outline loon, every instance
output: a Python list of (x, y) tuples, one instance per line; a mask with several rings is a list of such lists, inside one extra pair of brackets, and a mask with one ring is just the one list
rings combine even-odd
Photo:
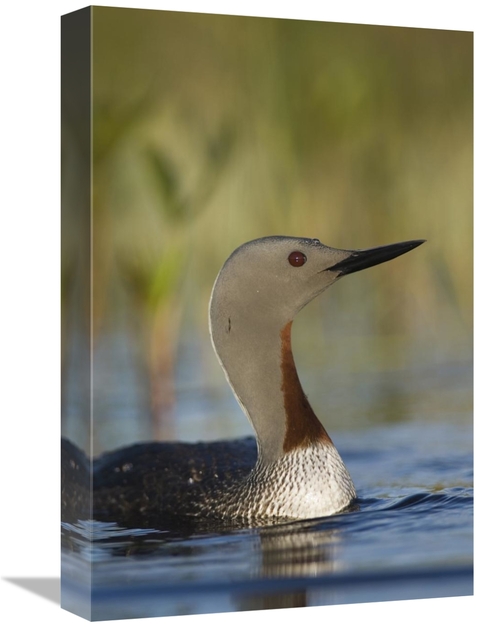
[(209, 329), (214, 350), (235, 396), (253, 428), (256, 438), (201, 443), (149, 442), (128, 446), (90, 461), (68, 441), (63, 442), (63, 467), (66, 462), (66, 506), (70, 499), (70, 476), (82, 485), (92, 476), (92, 496), (88, 505), (89, 516), (97, 520), (112, 521), (127, 526), (148, 526), (163, 527), (207, 521), (216, 524), (268, 525), (276, 522), (324, 517), (348, 510), (356, 501), (356, 491), (348, 471), (329, 435), (315, 414), (302, 388), (292, 355), (291, 332), (293, 319), (303, 307), (343, 276), (386, 262), (419, 246), (426, 240), (413, 240), (362, 250), (345, 250), (328, 247), (316, 239), (281, 236), (270, 236), (244, 243), (230, 255), (216, 278), (209, 303)]

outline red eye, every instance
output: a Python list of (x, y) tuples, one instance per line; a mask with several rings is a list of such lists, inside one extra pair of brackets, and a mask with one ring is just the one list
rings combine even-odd
[(299, 267), (304, 265), (306, 263), (307, 259), (306, 255), (299, 251), (293, 251), (288, 257), (289, 264), (295, 267)]

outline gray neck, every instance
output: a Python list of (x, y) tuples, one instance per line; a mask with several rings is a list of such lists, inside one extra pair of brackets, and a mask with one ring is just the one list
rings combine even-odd
[(210, 309), (210, 323), (213, 345), (232, 389), (255, 430), (259, 452), (259, 461), (264, 464), (272, 463), (291, 450), (305, 447), (314, 441), (321, 440), (331, 444), (331, 440), (314, 414), (302, 390), (296, 371), (291, 350), (291, 322), (284, 322), (282, 317), (273, 315), (271, 311), (234, 307), (229, 299), (222, 297), (214, 289)]

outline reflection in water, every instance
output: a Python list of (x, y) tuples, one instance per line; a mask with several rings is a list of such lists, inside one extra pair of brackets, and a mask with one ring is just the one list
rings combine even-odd
[[(113, 524), (94, 521), (82, 521), (75, 524), (62, 523), (63, 552), (63, 580), (82, 590), (89, 589), (91, 580), (93, 596), (113, 595), (119, 589), (122, 593), (161, 589), (163, 597), (175, 598), (179, 594), (192, 595), (192, 602), (196, 607), (198, 595), (209, 592), (225, 592), (237, 600), (237, 610), (307, 606), (307, 581), (320, 576), (329, 576), (338, 570), (336, 556), (342, 536), (336, 527), (324, 528), (313, 521), (296, 523), (267, 528), (227, 531), (221, 536), (208, 535), (172, 538), (168, 531), (161, 532), (149, 529), (125, 529)], [(63, 593), (63, 605), (67, 606), (73, 595)]]
[(285, 525), (275, 528), (265, 528), (259, 531), (262, 560), (260, 578), (274, 580), (292, 579), (298, 582), (291, 586), (289, 591), (278, 591), (249, 598), (249, 608), (244, 605), (240, 609), (275, 609), (291, 607), (304, 607), (308, 605), (307, 598), (307, 586), (303, 583), (303, 578), (312, 578), (333, 573), (338, 569), (338, 562), (336, 557), (341, 541), (341, 533), (336, 529), (315, 529), (313, 524), (301, 523), (297, 525)]
[(321, 530), (305, 523), (299, 525), (286, 525), (275, 528), (265, 528), (260, 531), (262, 554), (262, 575), (268, 577), (281, 577), (316, 576), (320, 574), (330, 573), (336, 571), (335, 552), (336, 548), (340, 541), (340, 532), (336, 529)]

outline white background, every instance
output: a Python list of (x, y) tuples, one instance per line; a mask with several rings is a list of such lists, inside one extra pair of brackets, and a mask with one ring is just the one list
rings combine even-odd
[[(60, 15), (86, 6), (84, 2), (60, 1), (48, 3), (14, 2), (4, 3), (1, 16), (0, 169), (0, 392), (0, 514), (1, 524), (0, 584), (2, 623), (9, 626), (36, 624), (67, 625), (83, 624), (83, 620), (61, 610), (57, 604), (10, 582), (9, 578), (59, 577), (59, 145)], [(401, 625), (476, 624), (493, 624), (497, 615), (498, 575), (498, 437), (500, 414), (495, 392), (498, 385), (498, 326), (500, 308), (497, 304), (500, 232), (498, 228), (499, 198), (499, 54), (497, 18), (492, 1), (460, 2), (448, 0), (421, 0), (417, 3), (361, 0), (346, 2), (311, 1), (296, 3), (268, 0), (153, 2), (104, 2), (106, 6), (180, 10), (462, 30), (475, 31), (475, 283), (476, 287), (475, 444), (475, 596), (467, 598), (269, 611), (196, 617), (183, 617), (116, 621), (121, 625), (154, 625), (167, 622), (172, 625), (249, 625), (256, 620), (265, 625), (292, 619), (330, 623)]]

